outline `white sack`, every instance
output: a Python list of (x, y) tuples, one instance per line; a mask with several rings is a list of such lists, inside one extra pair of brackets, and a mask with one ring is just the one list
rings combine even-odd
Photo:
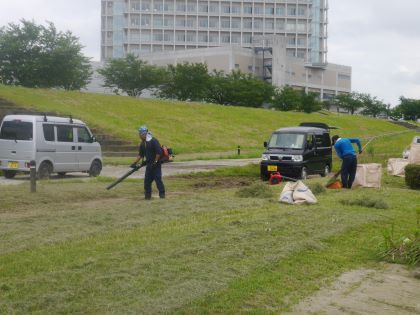
[(296, 182), (287, 182), (280, 195), (279, 200), (279, 201), (284, 203), (293, 204), (293, 192), (296, 186)]
[(405, 171), (404, 169), (405, 167), (408, 163), (407, 159), (399, 158), (390, 158), (388, 161), (387, 170), (389, 175), (398, 176), (403, 176), (405, 175)]
[(382, 168), (381, 164), (375, 163), (370, 163), (366, 164), (358, 164), (357, 167), (356, 176), (352, 187), (360, 186), (363, 187), (380, 188), (381, 184)]
[(300, 204), (304, 203), (313, 204), (318, 203), (316, 198), (311, 191), (303, 182), (299, 180), (300, 181), (294, 182), (288, 182), (285, 186), (280, 196), (279, 201), (290, 204)]
[(409, 164), (420, 164), (420, 144), (416, 143), (412, 143), (410, 149), (408, 159)]

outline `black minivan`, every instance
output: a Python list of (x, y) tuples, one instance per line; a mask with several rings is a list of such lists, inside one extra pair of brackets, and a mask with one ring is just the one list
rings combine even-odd
[(332, 149), (330, 135), (329, 131), (330, 127), (322, 123), (303, 123), (296, 127), (281, 128), (273, 132), (269, 141), (264, 143), (265, 151), (262, 155), (262, 159), (260, 165), (260, 172), (262, 180), (267, 180), (271, 173), (279, 172), (280, 174), (288, 177), (305, 179), (309, 174), (319, 174), (324, 177), (329, 173), (332, 167)]

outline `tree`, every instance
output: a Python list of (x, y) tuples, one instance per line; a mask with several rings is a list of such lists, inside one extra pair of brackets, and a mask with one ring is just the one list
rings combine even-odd
[(298, 105), (298, 110), (307, 113), (318, 111), (321, 109), (321, 103), (318, 99), (319, 94), (312, 92), (306, 93), (303, 91), (301, 91), (301, 95), (300, 99), (301, 101), (299, 107)]
[(363, 106), (362, 102), (359, 97), (358, 93), (352, 92), (354, 93), (348, 94), (342, 94), (338, 95), (333, 98), (333, 102), (337, 107), (337, 111), (339, 109), (338, 108), (342, 108), (346, 110), (353, 115), (355, 111)]
[(231, 105), (251, 107), (260, 107), (265, 103), (271, 101), (274, 90), (272, 85), (260, 79), (255, 77), (251, 74), (245, 74), (238, 70), (226, 75), (223, 71), (214, 71), (210, 77), (206, 99), (207, 101), (226, 105)]
[(167, 76), (166, 81), (160, 87), (159, 97), (168, 98), (172, 98), (184, 101), (186, 100), (195, 101), (202, 101), (206, 96), (210, 77), (208, 73), (207, 65), (202, 63), (191, 63), (185, 62), (185, 63), (174, 65), (169, 65), (167, 69)]
[(291, 88), (293, 87), (286, 86), (280, 90), (276, 90), (272, 104), (274, 108), (275, 108), (282, 111), (286, 111), (297, 110), (299, 107), (301, 103), (301, 91)]
[(405, 120), (416, 120), (420, 118), (420, 100), (406, 98), (402, 96), (400, 98), (400, 104), (396, 107), (395, 111), (401, 114), (399, 115), (403, 117), (404, 117)]
[(116, 94), (119, 94), (121, 90), (131, 96), (139, 96), (142, 94), (143, 90), (156, 87), (165, 81), (165, 70), (154, 65), (150, 65), (146, 62), (140, 59), (129, 53), (125, 58), (111, 60), (106, 66), (98, 71), (105, 79), (104, 86), (113, 89)]
[(0, 82), (4, 84), (13, 85), (21, 85), (27, 87), (38, 87), (47, 88), (52, 87), (63, 88), (67, 90), (77, 90), (87, 85), (90, 79), (92, 73), (88, 58), (82, 55), (81, 51), (82, 47), (77, 38), (69, 32), (58, 32), (53, 23), (49, 22), (47, 26), (37, 25), (33, 22), (22, 20), (21, 25), (11, 23), (6, 27), (0, 28)]
[(369, 115), (376, 118), (379, 114), (383, 113), (387, 113), (387, 107), (383, 102), (379, 100), (375, 97), (373, 97), (369, 94), (359, 94), (359, 98), (363, 105), (362, 115)]

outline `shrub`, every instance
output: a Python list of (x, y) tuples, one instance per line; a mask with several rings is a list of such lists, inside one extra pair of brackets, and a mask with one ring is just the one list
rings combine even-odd
[(420, 189), (420, 165), (418, 164), (408, 164), (405, 168), (405, 181), (407, 185), (408, 186), (412, 189)]
[(352, 206), (354, 205), (371, 208), (382, 209), (388, 209), (389, 207), (387, 203), (381, 199), (364, 198), (360, 198), (358, 199), (353, 199), (347, 200), (349, 199), (340, 200), (340, 203), (344, 205), (348, 205)]
[(237, 196), (243, 198), (263, 198), (261, 199), (269, 198), (273, 197), (273, 193), (272, 191), (267, 184), (259, 182), (257, 182), (250, 186), (239, 189), (236, 193)]

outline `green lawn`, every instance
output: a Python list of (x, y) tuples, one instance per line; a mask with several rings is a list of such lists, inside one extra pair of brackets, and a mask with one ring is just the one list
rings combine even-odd
[[(418, 193), (405, 188), (403, 179), (384, 176), (382, 189), (357, 189), (350, 191), (328, 191), (317, 196), (320, 203), (312, 206), (289, 206), (276, 202), (282, 186), (269, 186), (275, 195), (267, 199), (236, 197), (237, 190), (258, 180), (258, 166), (222, 170), (212, 173), (167, 178), (168, 197), (164, 200), (155, 199), (149, 202), (142, 200), (142, 180), (128, 180), (113, 190), (104, 190), (111, 180), (106, 178), (64, 180), (51, 180), (40, 183), (36, 194), (28, 194), (29, 183), (19, 186), (2, 186), (2, 200), (0, 207), (0, 313), (178, 313), (182, 314), (223, 313), (277, 313), (287, 310), (304, 297), (309, 295), (345, 270), (361, 266), (377, 267), (378, 247), (382, 240), (382, 232), (394, 225), (396, 237), (415, 229), (415, 212), (418, 201)], [(389, 205), (387, 210), (341, 205), (340, 200), (354, 198), (379, 198)], [(325, 183), (327, 179), (313, 178), (307, 183)]]
[(137, 99), (126, 97), (84, 93), (14, 87), (0, 85), (0, 97), (25, 107), (43, 111), (54, 111), (81, 119), (89, 123), (90, 127), (95, 127), (117, 137), (136, 143), (138, 142), (137, 127), (146, 123), (162, 143), (172, 147), (179, 156), (186, 155), (188, 159), (229, 157), (235, 155), (237, 146), (240, 145), (245, 156), (258, 156), (262, 149), (263, 142), (268, 139), (272, 131), (281, 127), (293, 126), (305, 121), (323, 122), (342, 128), (337, 132), (343, 136), (367, 138), (384, 133), (404, 131), (405, 129), (385, 121), (371, 118), (332, 113), (316, 113), (310, 114), (290, 112), (282, 112), (260, 109), (181, 102), (144, 99)]

